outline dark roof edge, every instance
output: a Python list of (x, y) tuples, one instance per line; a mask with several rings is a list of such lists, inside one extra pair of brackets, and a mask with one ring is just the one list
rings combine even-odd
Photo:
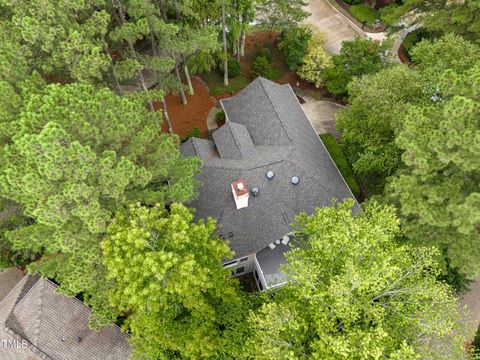
[(346, 181), (338, 168), (335, 162), (331, 156), (328, 150), (325, 146), (319, 135), (316, 131), (310, 119), (301, 105), (299, 101), (290, 84), (288, 83), (283, 85), (283, 86), (287, 86), (291, 91), (298, 104), (308, 121), (312, 128), (312, 129), (317, 136), (317, 139), (328, 155), (331, 161), (335, 167), (342, 180), (347, 188), (358, 207), (360, 208), (360, 205), (357, 200), (355, 196), (346, 182)]

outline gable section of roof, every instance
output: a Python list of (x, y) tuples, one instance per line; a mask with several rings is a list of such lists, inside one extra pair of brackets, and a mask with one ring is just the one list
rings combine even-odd
[(216, 146), (222, 159), (245, 159), (257, 153), (249, 133), (248, 129), (243, 125), (239, 124), (228, 121), (228, 122), (212, 134)]
[(192, 137), (182, 144), (180, 148), (181, 153), (185, 156), (198, 156), (204, 163), (210, 159), (214, 154), (216, 149), (215, 144), (211, 141)]
[(221, 100), (221, 104), (229, 121), (241, 124), (246, 126), (255, 145), (288, 145), (291, 141), (278, 113), (265, 89), (264, 84), (267, 80), (259, 77), (251, 83), (235, 96), (231, 98)]

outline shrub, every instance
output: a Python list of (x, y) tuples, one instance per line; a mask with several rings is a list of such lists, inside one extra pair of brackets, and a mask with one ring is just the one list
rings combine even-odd
[(358, 4), (362, 3), (364, 1), (362, 0), (342, 0), (346, 3), (351, 5)]
[(225, 113), (222, 109), (222, 111), (216, 113), (215, 116), (215, 120), (217, 124), (222, 122), (225, 121)]
[(255, 57), (263, 56), (269, 60), (267, 61), (271, 61), (272, 59), (272, 53), (270, 48), (266, 47), (260, 49), (257, 53)]
[(228, 60), (228, 74), (229, 78), (233, 78), (239, 75), (240, 75), (241, 71), (240, 63), (237, 59), (233, 58), (232, 58)]
[(307, 52), (308, 44), (312, 36), (312, 30), (307, 27), (294, 27), (292, 28), (288, 28), (283, 30), (280, 36), (280, 40), (278, 46), (279, 50), (283, 53), (285, 61), (290, 70), (296, 70), (298, 66), (302, 63), (304, 57)]
[(379, 15), (377, 11), (371, 7), (364, 4), (356, 4), (358, 5), (353, 5), (349, 10), (352, 15), (359, 21), (363, 23), (364, 22), (368, 25), (372, 25), (375, 21), (375, 20), (379, 18)]
[(189, 131), (188, 136), (188, 138), (195, 137), (199, 137), (201, 136), (201, 132), (199, 128), (198, 127), (194, 127)]
[(272, 74), (272, 67), (269, 61), (265, 56), (261, 55), (262, 56), (258, 56), (253, 60), (252, 64), (251, 73), (254, 78), (258, 76), (262, 76), (268, 78), (270, 78)]

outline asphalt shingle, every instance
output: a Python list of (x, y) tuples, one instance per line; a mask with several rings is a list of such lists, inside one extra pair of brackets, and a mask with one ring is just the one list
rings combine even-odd
[[(234, 97), (221, 101), (227, 117), (227, 123), (215, 133), (226, 134), (233, 128), (238, 128), (238, 124), (243, 125), (248, 131), (255, 151), (237, 158), (221, 155), (231, 150), (241, 152), (233, 137), (214, 135), (214, 141), (209, 146), (217, 146), (219, 153), (215, 152), (207, 159), (203, 157), (203, 166), (198, 178), (203, 184), (199, 191), (199, 197), (189, 204), (197, 210), (197, 218), (214, 217), (218, 222), (218, 233), (229, 242), (231, 249), (240, 257), (254, 253), (264, 248), (270, 243), (291, 231), (290, 226), (296, 215), (303, 211), (311, 213), (316, 208), (330, 205), (333, 199), (341, 201), (346, 198), (354, 198), (352, 194), (303, 110), (289, 84), (281, 85), (259, 77)], [(230, 186), (231, 182), (240, 178), (244, 179), (249, 188), (258, 187), (259, 196), (249, 196), (249, 206), (240, 210), (236, 209)], [(187, 156), (192, 155), (188, 142), (181, 146), (182, 153)], [(300, 179), (299, 185), (293, 185), (291, 180), (294, 175)], [(271, 169), (275, 175), (272, 180), (267, 179), (266, 174)]]

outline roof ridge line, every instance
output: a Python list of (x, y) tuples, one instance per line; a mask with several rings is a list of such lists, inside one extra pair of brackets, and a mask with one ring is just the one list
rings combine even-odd
[[(275, 105), (265, 87), (262, 80), (264, 79), (263, 77), (259, 76), (259, 81), (267, 97), (270, 101), (277, 117), (279, 119), (280, 123), (286, 134), (290, 142), (293, 143), (293, 140), (290, 136), (288, 131), (285, 126), (284, 122), (283, 122)], [(279, 84), (274, 83), (277, 85)]]
[(242, 151), (242, 149), (239, 142), (234, 133), (232, 130), (232, 126), (230, 125), (231, 121), (228, 122), (229, 127), (228, 128), (232, 137), (234, 140), (235, 144), (239, 150), (242, 160), (244, 157)]
[(36, 310), (38, 323), (33, 325), (33, 336), (32, 341), (35, 341), (35, 345), (38, 347), (40, 346), (39, 342), (40, 338), (40, 331), (42, 319), (43, 311), (43, 304), (45, 292), (45, 285), (44, 281), (41, 281), (44, 279), (39, 279), (37, 283), (37, 284), (41, 282), (43, 283), (37, 286), (40, 286), (39, 290), (38, 288), (39, 294), (39, 295), (37, 299), (36, 304), (37, 309)]

